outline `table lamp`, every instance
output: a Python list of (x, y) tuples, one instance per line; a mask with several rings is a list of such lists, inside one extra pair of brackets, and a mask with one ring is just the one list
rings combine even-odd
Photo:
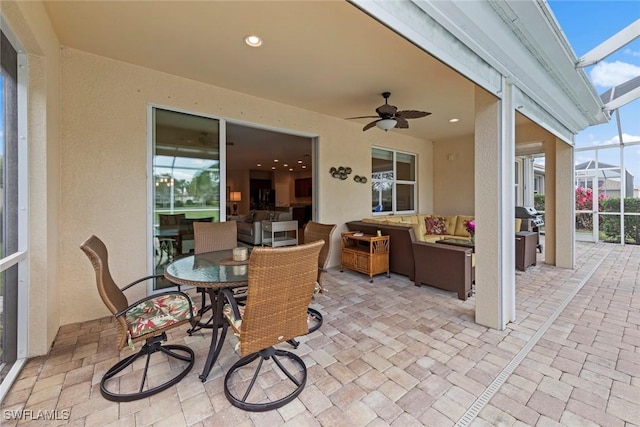
[(233, 215), (238, 215), (238, 213), (237, 209), (238, 205), (237, 202), (241, 201), (241, 192), (239, 191), (234, 191), (230, 192), (230, 201), (234, 202), (233, 205)]

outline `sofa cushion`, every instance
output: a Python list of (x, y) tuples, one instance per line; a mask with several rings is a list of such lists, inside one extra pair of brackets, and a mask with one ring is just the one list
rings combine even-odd
[(444, 238), (446, 237), (442, 235), (432, 235), (426, 234), (419, 240), (429, 243), (435, 243), (435, 242)]
[(447, 234), (454, 235), (455, 235), (456, 224), (458, 216), (456, 215), (451, 215), (449, 216), (444, 216), (447, 229)]
[(466, 229), (466, 222), (473, 220), (474, 220), (474, 216), (470, 216), (458, 215), (454, 234), (457, 236), (465, 237), (469, 237), (469, 233)]
[(387, 216), (386, 219), (387, 224), (390, 224), (394, 225), (399, 224), (403, 222), (401, 216)]
[(258, 211), (254, 211), (253, 220), (253, 222), (256, 222), (264, 220), (270, 220), (271, 214), (271, 212), (266, 210), (256, 210)]
[(445, 220), (443, 217), (437, 216), (430, 216), (425, 218), (426, 235), (442, 235), (447, 234), (447, 230)]
[(254, 227), (253, 223), (249, 223), (237, 222), (237, 233), (246, 235), (251, 236), (253, 235)]
[(407, 224), (417, 225), (418, 223), (418, 215), (404, 215), (400, 217), (402, 223)]
[(420, 238), (426, 234), (426, 231), (425, 218), (431, 215), (417, 215), (417, 224), (419, 228), (418, 230), (414, 230), (416, 235), (417, 236), (421, 236), (418, 238)]

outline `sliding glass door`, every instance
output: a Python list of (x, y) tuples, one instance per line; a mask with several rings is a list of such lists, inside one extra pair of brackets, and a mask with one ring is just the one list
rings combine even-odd
[[(217, 222), (225, 219), (225, 212), (221, 210), (221, 206), (225, 206), (224, 175), (221, 169), (224, 144), (221, 144), (221, 122), (215, 119), (153, 107), (152, 112), (152, 176), (151, 189), (153, 205), (152, 221), (153, 225), (153, 239), (154, 269), (157, 274), (163, 273), (165, 265), (174, 259), (189, 253), (193, 248), (192, 225), (194, 221), (212, 221)], [(160, 280), (155, 282), (154, 290), (170, 286), (166, 281)]]
[(23, 279), (26, 273), (27, 254), (26, 249), (26, 209), (20, 209), (26, 201), (26, 140), (21, 144), (19, 140), (19, 117), (18, 106), (23, 98), (24, 93), (19, 84), (19, 78), (22, 79), (25, 66), (21, 61), (25, 60), (24, 55), (18, 55), (17, 51), (3, 32), (1, 32), (0, 49), (1, 62), (0, 85), (0, 160), (0, 400), (16, 376), (20, 365), (26, 359), (26, 330), (24, 322), (26, 315), (26, 283)]

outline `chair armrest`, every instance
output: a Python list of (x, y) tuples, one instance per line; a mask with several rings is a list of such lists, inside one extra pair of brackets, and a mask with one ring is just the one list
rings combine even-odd
[(152, 275), (143, 277), (133, 282), (132, 282), (125, 286), (121, 288), (122, 292), (134, 286), (135, 285), (148, 280), (156, 278), (165, 277), (161, 274), (157, 275)]
[[(158, 274), (156, 275), (152, 275), (141, 278), (121, 288), (121, 291), (124, 291), (132, 287), (137, 284), (144, 282), (151, 279), (163, 278), (167, 278), (162, 274)], [(173, 282), (172, 282), (167, 279), (169, 282), (175, 284), (173, 285), (177, 286), (179, 292), (181, 289), (181, 285), (177, 283)]]
[(470, 293), (473, 278), (472, 249), (443, 244), (420, 242), (414, 242), (412, 246), (415, 260), (415, 282), (417, 286), (423, 283), (440, 289), (457, 292), (459, 299), (466, 300)]
[[(241, 317), (239, 310), (238, 305), (233, 293), (230, 289), (221, 289), (221, 294), (224, 298), (231, 308), (233, 312), (233, 314), (236, 319), (240, 319)], [(224, 305), (224, 301), (217, 306), (220, 311)]]

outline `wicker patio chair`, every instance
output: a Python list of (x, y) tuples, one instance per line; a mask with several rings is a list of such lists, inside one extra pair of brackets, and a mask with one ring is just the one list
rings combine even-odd
[[(226, 302), (223, 312), (231, 327), (239, 338), (241, 358), (227, 372), (224, 382), (225, 395), (232, 405), (250, 411), (265, 411), (279, 408), (295, 399), (302, 391), (306, 383), (307, 371), (303, 360), (294, 353), (273, 346), (308, 333), (307, 311), (315, 286), (319, 253), (324, 243), (319, 241), (298, 246), (275, 248), (255, 248), (250, 255), (247, 297), (245, 307), (238, 306), (231, 292), (226, 289), (222, 291)], [(263, 368), (271, 387), (269, 393), (258, 390), (263, 381), (256, 381)], [(285, 376), (266, 370), (279, 368)], [(273, 385), (273, 379), (281, 379), (281, 384)], [(256, 383), (259, 388), (254, 390)], [(269, 364), (262, 363), (271, 360)]]
[(237, 226), (235, 221), (229, 221), (225, 222), (193, 222), (194, 232), (194, 253), (198, 254), (206, 252), (237, 248)]
[[(232, 249), (238, 246), (237, 239), (237, 226), (235, 221), (229, 221), (225, 222), (193, 222), (194, 242), (194, 253), (197, 254), (214, 251)], [(211, 305), (206, 305), (207, 297), (207, 290), (203, 288), (195, 288), (201, 295), (201, 307), (199, 312), (201, 316), (212, 308)], [(212, 327), (213, 316), (210, 316), (208, 320), (200, 323), (189, 331), (190, 334), (203, 327)], [(246, 297), (246, 287), (234, 289), (234, 294), (237, 299), (241, 299)]]
[(322, 284), (322, 274), (325, 270), (328, 263), (332, 240), (332, 235), (336, 228), (336, 224), (325, 224), (309, 221), (304, 228), (304, 242), (307, 243), (313, 242), (319, 240), (324, 240), (325, 244), (320, 253), (318, 261), (318, 273), (317, 280), (320, 294), (324, 291)]
[[(322, 294), (325, 290), (322, 284), (322, 274), (325, 270), (329, 259), (329, 255), (331, 251), (332, 235), (336, 228), (336, 224), (325, 224), (309, 221), (304, 228), (304, 242), (309, 243), (320, 240), (325, 242), (319, 254), (316, 291)], [(323, 322), (323, 315), (318, 311), (310, 307), (308, 310), (309, 314), (309, 333), (313, 332), (321, 327)]]
[[(148, 276), (135, 281), (121, 288), (116, 285), (109, 271), (107, 248), (101, 240), (95, 236), (91, 236), (80, 246), (91, 262), (95, 271), (98, 291), (103, 302), (114, 316), (118, 327), (118, 338), (117, 345), (118, 351), (128, 346), (134, 349), (134, 343), (145, 341), (141, 349), (136, 353), (118, 362), (103, 375), (100, 384), (101, 393), (104, 398), (114, 401), (130, 401), (144, 398), (160, 392), (177, 383), (188, 374), (194, 363), (194, 352), (188, 346), (171, 344), (161, 345), (167, 338), (166, 331), (187, 323), (193, 324), (196, 320), (197, 310), (188, 295), (179, 291), (168, 291), (152, 295), (130, 304), (123, 292), (135, 285), (158, 276)], [(150, 356), (159, 351), (168, 357), (187, 363), (177, 375), (157, 385), (158, 378), (154, 377), (150, 382), (147, 376), (150, 364)], [(146, 362), (141, 379), (138, 372), (132, 370), (120, 376), (115, 377), (142, 356), (146, 356)], [(127, 376), (140, 380), (140, 386), (135, 390), (130, 390), (124, 385), (135, 381), (127, 380)], [(162, 372), (161, 379), (167, 378), (167, 372)]]

